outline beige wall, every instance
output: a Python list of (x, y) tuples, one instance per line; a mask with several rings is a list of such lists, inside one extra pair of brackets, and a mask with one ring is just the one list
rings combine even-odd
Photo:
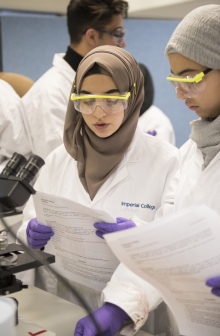
[[(156, 0), (152, 1), (146, 0), (129, 0), (129, 18), (148, 18), (171, 19), (180, 19), (193, 9), (199, 6), (213, 3), (213, 0)], [(0, 8), (4, 9), (26, 11), (44, 12), (53, 13), (57, 13), (63, 15), (66, 13), (66, 9), (69, 2), (69, 0), (0, 0)], [(220, 4), (220, 0), (215, 0), (214, 3), (216, 4)]]

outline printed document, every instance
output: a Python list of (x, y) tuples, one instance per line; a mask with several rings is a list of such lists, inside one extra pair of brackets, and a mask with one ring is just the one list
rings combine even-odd
[(50, 226), (53, 230), (55, 234), (46, 245), (46, 252), (55, 255), (56, 262), (51, 267), (68, 279), (90, 287), (97, 290), (102, 290), (110, 279), (119, 262), (110, 249), (104, 240), (96, 236), (93, 224), (98, 221), (115, 222), (115, 220), (107, 213), (89, 208), (67, 199), (39, 192), (37, 192), (33, 198), (38, 221), (43, 224)]
[(211, 294), (211, 289), (204, 284), (209, 277), (220, 276), (220, 218), (218, 214), (204, 205), (201, 206), (194, 207), (183, 210), (165, 218), (157, 220), (137, 228), (134, 228), (121, 232), (105, 235), (106, 241), (119, 260), (125, 264), (130, 270), (150, 283), (159, 290), (165, 301), (172, 311), (175, 317), (180, 331), (180, 335), (189, 336), (220, 336), (220, 297)]

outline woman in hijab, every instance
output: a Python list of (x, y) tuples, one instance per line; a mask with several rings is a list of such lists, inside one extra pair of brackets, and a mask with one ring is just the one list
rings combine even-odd
[[(149, 222), (166, 211), (173, 203), (174, 191), (177, 187), (171, 181), (178, 168), (178, 150), (173, 146), (154, 137), (143, 133), (136, 127), (144, 97), (143, 76), (135, 59), (126, 51), (120, 48), (112, 46), (102, 46), (94, 49), (83, 58), (78, 68), (67, 111), (64, 129), (64, 144), (57, 148), (47, 157), (45, 166), (41, 170), (40, 175), (35, 185), (35, 190), (70, 199), (93, 209), (104, 210), (116, 218), (118, 227), (123, 229), (134, 226), (133, 222), (117, 216), (130, 218), (136, 215), (142, 220)], [(45, 246), (53, 234), (52, 229), (38, 222), (34, 209), (32, 197), (24, 209), (24, 222), (18, 234), (31, 248), (39, 249)], [(67, 287), (42, 267), (38, 272), (41, 282), (40, 287), (61, 297), (77, 304), (81, 304)], [(148, 315), (148, 311), (160, 301), (160, 297), (152, 286), (137, 278), (143, 291), (148, 292), (151, 298), (150, 302), (142, 302), (141, 296), (139, 304), (144, 307), (141, 316), (134, 316), (135, 322), (139, 321), (139, 327), (144, 323)], [(72, 286), (85, 300), (93, 311), (100, 306), (100, 292), (69, 279)], [(129, 317), (123, 312), (123, 321)], [(116, 327), (116, 331), (121, 322)]]

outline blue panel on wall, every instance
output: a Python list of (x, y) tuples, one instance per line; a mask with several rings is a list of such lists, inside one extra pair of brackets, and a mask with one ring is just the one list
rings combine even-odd
[[(66, 25), (66, 18), (53, 15), (26, 14), (18, 13), (18, 15), (7, 13), (7, 15), (0, 15), (2, 30), (2, 55), (3, 71), (20, 73), (26, 75), (34, 80), (36, 80), (47, 70), (51, 67), (54, 53), (60, 53), (65, 52), (69, 43), (69, 37)], [(153, 77), (155, 89), (155, 97), (154, 104), (163, 110), (170, 119), (174, 127), (176, 135), (176, 144), (179, 148), (188, 138), (190, 132), (189, 121), (197, 117), (193, 113), (186, 108), (183, 101), (178, 101), (175, 92), (165, 78), (170, 73), (168, 59), (164, 55), (164, 50), (170, 36), (179, 21), (173, 20), (126, 19), (124, 23), (127, 31), (126, 38), (126, 49), (133, 54), (137, 61), (145, 64), (149, 69)]]
[(43, 73), (51, 67), (54, 53), (59, 52), (65, 52), (69, 43), (69, 37), (67, 32), (66, 21), (64, 17), (49, 16), (43, 15), (23, 15), (19, 14), (18, 16), (1, 16), (2, 34), (2, 41), (3, 49), (2, 47), (3, 70), (7, 72), (17, 72), (26, 75), (34, 80), (38, 79)]

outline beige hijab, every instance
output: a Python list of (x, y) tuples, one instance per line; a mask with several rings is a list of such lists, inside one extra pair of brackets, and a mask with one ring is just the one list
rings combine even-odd
[(122, 124), (116, 132), (107, 138), (100, 138), (91, 131), (85, 123), (80, 112), (75, 110), (72, 101), (69, 101), (64, 128), (64, 144), (67, 151), (77, 162), (78, 171), (79, 177), (85, 189), (89, 194), (92, 201), (100, 188), (108, 178), (116, 169), (123, 158), (125, 153), (130, 145), (134, 135), (144, 97), (144, 79), (136, 60), (126, 51), (118, 47), (105, 45), (94, 49), (85, 56), (78, 67), (74, 83), (71, 92), (79, 93), (83, 79), (88, 70), (96, 63), (106, 70), (111, 76), (120, 92), (123, 93), (132, 90), (125, 113), (124, 119)]

